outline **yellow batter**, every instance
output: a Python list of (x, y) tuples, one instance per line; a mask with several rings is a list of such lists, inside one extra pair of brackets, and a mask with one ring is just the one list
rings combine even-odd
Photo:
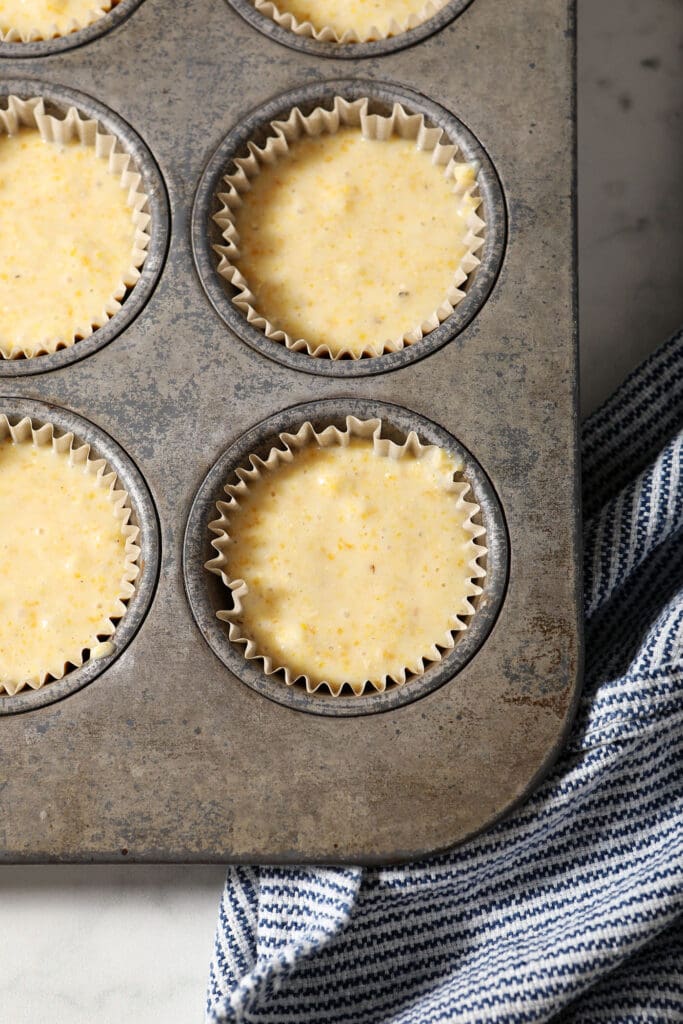
[(110, 617), (120, 617), (124, 609), (119, 599), (126, 594), (126, 539), (108, 489), (81, 465), (72, 465), (67, 455), (50, 447), (0, 440), (0, 685), (13, 693), (19, 683), (41, 684), (49, 670), (62, 672), (66, 662), (79, 663), (83, 650), (95, 648), (99, 637), (113, 633)]
[(106, 322), (105, 305), (111, 300), (132, 265), (135, 236), (133, 214), (117, 176), (108, 170), (107, 161), (96, 156), (94, 148), (75, 141), (62, 146), (42, 140), (37, 130), (23, 128), (13, 136), (0, 134), (0, 353), (7, 358), (24, 351), (28, 356), (73, 344), (75, 332)]
[(299, 23), (310, 22), (317, 31), (330, 26), (340, 38), (348, 31), (353, 31), (362, 39), (366, 39), (371, 30), (378, 29), (382, 36), (389, 34), (392, 20), (402, 26), (406, 25), (411, 15), (420, 14), (425, 8), (427, 0), (274, 0), (276, 7), (281, 14), (291, 13)]
[[(387, 344), (421, 325), (445, 300), (466, 250), (467, 219), (476, 205), (474, 197), (454, 193), (454, 181), (446, 179), (443, 168), (431, 164), (432, 154), (418, 149), (413, 141), (394, 136), (385, 141), (366, 140), (358, 129), (347, 127), (335, 133), (297, 140), (284, 160), (262, 168), (235, 214), (240, 255), (234, 261), (255, 296), (254, 309), (293, 340), (306, 339), (312, 352), (324, 345), (334, 354), (381, 354)], [(462, 173), (469, 183), (474, 182), (474, 168), (465, 164)]]
[(472, 580), (472, 560), (482, 553), (466, 523), (471, 508), (459, 506), (453, 475), (456, 468), (452, 458), (438, 448), (427, 449), (421, 458), (407, 454), (396, 460), (374, 453), (372, 441), (352, 437), (349, 447), (306, 447), (252, 484), (228, 516), (229, 539), (220, 548), (227, 559), (226, 577), (248, 584), (239, 618), (241, 635), (254, 640), (259, 653), (271, 656), (275, 667), (289, 667), (293, 677), (305, 673), (314, 685), (324, 680), (332, 684), (375, 682), (400, 675), (402, 670), (421, 671), (421, 657), (434, 657), (433, 645), (452, 646), (450, 632), (461, 627), (457, 616), (473, 614), (468, 598), (481, 591)]
[(6, 33), (14, 29), (23, 36), (34, 32), (34, 37), (47, 38), (56, 31), (59, 34), (72, 30), (74, 21), (80, 29), (91, 23), (108, 12), (117, 1), (97, 0), (0, 0), (0, 32)]

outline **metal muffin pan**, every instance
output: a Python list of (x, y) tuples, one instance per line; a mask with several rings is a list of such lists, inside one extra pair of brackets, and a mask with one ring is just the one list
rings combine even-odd
[(156, 587), (160, 558), (158, 522), (152, 498), (140, 472), (130, 458), (110, 436), (82, 417), (63, 408), (36, 401), (0, 395), (0, 411), (14, 424), (29, 416), (35, 428), (51, 423), (59, 435), (72, 432), (79, 447), (86, 442), (90, 447), (90, 457), (105, 459), (109, 468), (117, 473), (118, 484), (127, 491), (132, 512), (130, 522), (139, 528), (140, 533), (136, 542), (141, 549), (138, 561), (140, 572), (135, 584), (135, 594), (126, 602), (127, 612), (117, 623), (115, 633), (109, 639), (114, 649), (109, 656), (86, 661), (81, 668), (72, 669), (61, 679), (48, 682), (38, 689), (25, 688), (15, 695), (0, 694), (0, 716), (37, 709), (76, 692), (106, 671), (134, 637), (148, 611)]
[(0, 58), (19, 59), (42, 57), (58, 54), (93, 41), (123, 23), (140, 4), (143, 0), (120, 0), (107, 14), (82, 29), (51, 39), (28, 42), (0, 43)]
[[(364, 715), (396, 708), (424, 696), (450, 680), (472, 658), (492, 629), (505, 593), (508, 571), (508, 542), (503, 513), (494, 490), (482, 467), (451, 435), (426, 418), (405, 408), (381, 402), (340, 398), (294, 406), (267, 419), (241, 436), (216, 462), (202, 484), (192, 506), (185, 535), (183, 556), (185, 585), (194, 617), (208, 644), (230, 671), (253, 689), (276, 702), (301, 711), (332, 716)], [(487, 548), (483, 593), (474, 601), (476, 612), (465, 631), (456, 634), (456, 645), (445, 657), (402, 685), (390, 684), (384, 693), (367, 693), (359, 697), (343, 694), (336, 698), (322, 692), (308, 694), (302, 684), (286, 685), (280, 672), (268, 677), (258, 662), (245, 659), (242, 647), (229, 641), (227, 625), (216, 618), (217, 611), (230, 607), (230, 594), (218, 576), (207, 572), (203, 564), (216, 553), (210, 544), (214, 537), (207, 524), (217, 518), (216, 501), (225, 499), (224, 485), (236, 481), (235, 469), (247, 466), (252, 453), (266, 459), (268, 452), (279, 443), (280, 433), (295, 433), (302, 423), (309, 420), (318, 431), (333, 423), (342, 429), (348, 415), (364, 420), (378, 417), (383, 423), (382, 435), (402, 443), (413, 429), (423, 443), (435, 444), (462, 460), (464, 467), (461, 477), (472, 487), (468, 498), (481, 506), (478, 520), (485, 526), (486, 536), (480, 540)]]
[(413, 45), (429, 37), (449, 24), (468, 7), (472, 0), (451, 0), (431, 18), (409, 31), (384, 39), (349, 45), (320, 41), (312, 37), (298, 35), (278, 24), (257, 9), (251, 0), (226, 0), (246, 21), (272, 40), (312, 56), (354, 60), (385, 56), (393, 52)]
[[(505, 202), (499, 180), (489, 158), (472, 133), (449, 111), (413, 91), (391, 83), (360, 79), (342, 79), (312, 83), (280, 95), (243, 117), (221, 143), (204, 171), (195, 198), (192, 219), (192, 242), (197, 270), (211, 303), (230, 329), (260, 353), (293, 369), (335, 377), (360, 377), (396, 369), (414, 362), (450, 341), (471, 322), (490, 294), (502, 263), (506, 234)], [(222, 233), (212, 216), (222, 207), (216, 195), (225, 190), (224, 175), (233, 169), (235, 157), (247, 155), (249, 142), (261, 145), (271, 133), (270, 126), (273, 121), (286, 119), (295, 106), (307, 114), (317, 107), (330, 107), (336, 95), (350, 101), (368, 97), (370, 101), (370, 112), (388, 114), (396, 101), (411, 113), (422, 113), (428, 126), (442, 128), (447, 139), (458, 147), (464, 158), (478, 165), (478, 182), (482, 203), (482, 217), (486, 223), (484, 244), (478, 255), (481, 262), (465, 284), (466, 295), (448, 318), (419, 341), (396, 352), (353, 360), (311, 357), (307, 352), (290, 350), (283, 344), (274, 342), (248, 321), (245, 315), (232, 301), (238, 290), (217, 272), (218, 259), (212, 246), (225, 242)]]
[[(134, 637), (97, 676), (64, 699), (0, 719), (0, 861), (82, 861), (383, 862), (410, 859), (454, 845), (498, 820), (529, 793), (548, 772), (563, 742), (578, 699), (581, 657), (575, 329), (573, 8), (570, 0), (475, 0), (462, 15), (419, 44), (372, 60), (345, 53), (327, 60), (266, 38), (226, 3), (209, 0), (146, 0), (124, 25), (64, 54), (4, 62), (4, 86), (24, 75), (26, 89), (83, 92), (139, 133), (163, 182), (170, 210), (168, 251), (157, 286), (116, 339), (69, 364), (31, 360), (48, 371), (7, 381), (5, 407), (24, 401), (47, 403), (53, 420), (68, 409), (88, 422), (75, 432), (92, 441), (96, 429), (115, 441), (141, 473), (158, 514), (159, 573), (152, 602)], [(261, 422), (291, 416), (298, 405), (341, 402), (398, 407), (396, 427), (424, 423), (459, 444), (484, 471), (504, 513), (509, 553), (508, 587), (487, 638), (457, 672), (417, 700), (370, 715), (307, 714), (264, 697), (217, 657), (195, 622), (184, 585), (183, 544), (193, 501), (211, 470)], [(502, 266), (486, 300), (458, 334), (414, 362), (370, 376), (333, 377), (270, 359), (236, 335), (209, 303), (193, 261), (192, 207), (204, 171), (230, 132), (294, 89), (324, 96), (344, 75), (359, 80), (358, 88), (409, 94), (466, 124), (495, 169), (507, 231)], [(72, 349), (87, 354), (87, 340)]]
[(148, 197), (148, 211), (152, 217), (149, 228), (150, 241), (139, 279), (122, 300), (121, 308), (104, 325), (93, 332), (89, 337), (49, 354), (33, 358), (0, 359), (0, 377), (19, 377), (53, 370), (73, 363), (97, 351), (112, 340), (130, 324), (147, 302), (156, 285), (166, 257), (170, 229), (168, 199), (161, 174), (148, 148), (132, 127), (113, 111), (89, 96), (71, 89), (29, 79), (0, 79), (0, 105), (6, 109), (8, 96), (14, 95), (24, 99), (42, 96), (47, 111), (59, 117), (64, 117), (70, 107), (75, 107), (80, 114), (98, 121), (110, 134), (115, 136), (121, 149), (132, 157), (135, 168), (142, 176), (144, 189)]

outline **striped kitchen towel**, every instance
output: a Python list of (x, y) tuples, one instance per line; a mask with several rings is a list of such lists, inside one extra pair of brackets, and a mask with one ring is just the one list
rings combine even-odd
[(570, 740), (553, 773), (529, 801), (493, 830), (446, 855), (398, 869), (230, 868), (222, 898), (207, 1000), (207, 1021), (270, 1024), (430, 1024), (497, 1021), (636, 1022), (683, 1021), (683, 331), (646, 362), (584, 426), (586, 677), (580, 709)]

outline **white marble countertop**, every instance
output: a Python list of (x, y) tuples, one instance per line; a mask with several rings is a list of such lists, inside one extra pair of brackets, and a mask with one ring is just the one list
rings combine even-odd
[[(680, 95), (683, 9), (679, 0), (579, 0), (579, 245), (582, 410), (589, 413), (637, 362), (683, 322), (683, 290), (680, 286), (683, 243), (683, 202), (679, 178), (683, 155)], [(7, 1024), (197, 1024), (202, 1020), (204, 990), (224, 869), (217, 867), (117, 866), (0, 867), (0, 944), (4, 953), (0, 981), (0, 1019)]]

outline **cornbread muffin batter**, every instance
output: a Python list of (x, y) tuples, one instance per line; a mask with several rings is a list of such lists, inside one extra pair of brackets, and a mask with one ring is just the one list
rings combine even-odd
[(22, 129), (13, 135), (0, 135), (0, 353), (7, 359), (20, 352), (30, 355), (72, 345), (77, 335), (108, 320), (106, 309), (116, 293), (122, 298), (122, 281), (130, 272), (136, 234), (132, 211), (127, 202), (127, 192), (92, 146), (85, 146), (76, 141), (61, 145), (43, 141), (37, 129)]
[(281, 14), (290, 13), (300, 22), (310, 22), (318, 32), (326, 27), (332, 28), (341, 37), (348, 31), (353, 31), (361, 38), (366, 39), (371, 30), (376, 29), (383, 35), (388, 35), (393, 20), (402, 26), (406, 24), (411, 15), (419, 14), (425, 7), (427, 0), (274, 0), (276, 7)]
[[(240, 255), (233, 260), (255, 297), (254, 309), (293, 340), (305, 339), (312, 351), (326, 345), (331, 354), (380, 354), (387, 345), (423, 323), (446, 299), (466, 250), (467, 219), (478, 202), (470, 195), (454, 194), (454, 182), (446, 178), (443, 167), (432, 165), (432, 154), (418, 149), (414, 141), (394, 135), (385, 141), (365, 140), (358, 128), (345, 127), (334, 133), (294, 141), (286, 158), (262, 168), (234, 214)], [(464, 185), (474, 182), (474, 167), (461, 165)]]
[(282, 463), (253, 482), (228, 516), (229, 541), (220, 547), (228, 561), (224, 571), (231, 581), (243, 580), (247, 586), (239, 619), (240, 635), (254, 641), (259, 654), (270, 656), (275, 667), (289, 667), (292, 677), (305, 674), (314, 685), (326, 680), (336, 690), (342, 684), (381, 683), (386, 676), (399, 677), (404, 670), (422, 671), (422, 658), (439, 657), (434, 645), (452, 646), (451, 631), (464, 628), (458, 617), (474, 613), (469, 598), (482, 591), (472, 580), (484, 572), (472, 563), (484, 550), (475, 543), (469, 517), (475, 506), (458, 501), (464, 487), (453, 482), (456, 466), (452, 458), (439, 448), (427, 448), (420, 457), (406, 453), (395, 459), (376, 453), (371, 440), (351, 437), (349, 447), (310, 445), (296, 453), (291, 463)]
[(99, 637), (113, 633), (112, 617), (119, 617), (126, 611), (120, 597), (128, 596), (130, 573), (126, 552), (126, 539), (109, 490), (85, 465), (72, 465), (67, 454), (56, 452), (52, 447), (4, 440), (0, 441), (0, 687), (13, 693), (22, 683), (41, 684), (48, 673), (62, 675), (67, 662), (79, 664), (84, 650), (96, 647)]
[(38, 33), (42, 39), (56, 31), (61, 34), (72, 30), (74, 21), (80, 29), (91, 23), (108, 12), (117, 1), (105, 0), (27, 0), (0, 0), (0, 32), (6, 33), (13, 29), (23, 35)]

